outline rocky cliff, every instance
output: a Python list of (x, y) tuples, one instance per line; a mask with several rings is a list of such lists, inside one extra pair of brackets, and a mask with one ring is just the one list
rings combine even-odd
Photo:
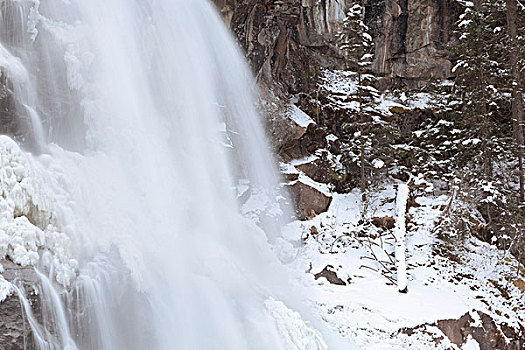
[[(10, 350), (27, 349), (34, 349), (38, 348), (35, 342), (27, 316), (24, 310), (23, 302), (18, 297), (18, 292), (12, 291), (8, 297), (0, 303), (0, 349)], [(18, 291), (23, 291), (35, 317), (41, 322), (41, 301), (37, 291), (38, 282), (38, 278), (33, 268), (29, 267), (21, 267), (8, 260), (2, 260), (1, 264), (5, 270), (1, 273), (4, 279), (18, 286)]]
[[(342, 67), (343, 60), (335, 45), (335, 38), (347, 10), (351, 4), (352, 0), (214, 0), (224, 17), (226, 23), (236, 35), (250, 62), (255, 73), (261, 82), (281, 85), (287, 93), (306, 92), (315, 87), (315, 78), (320, 67), (331, 68)], [(443, 78), (450, 76), (451, 64), (446, 48), (447, 43), (454, 38), (452, 28), (457, 16), (457, 9), (452, 0), (371, 0), (367, 3), (365, 20), (375, 41), (376, 49), (374, 68), (377, 74), (384, 77), (385, 84), (402, 81), (411, 86), (419, 86), (431, 77)]]

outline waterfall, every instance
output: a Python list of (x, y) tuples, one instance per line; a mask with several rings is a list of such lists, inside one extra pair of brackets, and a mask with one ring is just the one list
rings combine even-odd
[[(29, 132), (45, 153), (28, 161), (41, 176), (47, 190), (28, 196), (29, 201), (46, 194), (46, 206), (35, 204), (26, 216), (39, 214), (39, 220), (29, 219), (26, 225), (36, 225), (42, 234), (37, 267), (43, 319), (35, 318), (21, 288), (17, 289), (39, 349), (325, 349), (319, 334), (278, 300), (301, 299), (298, 295), (289, 296), (291, 278), (268, 244), (276, 241), (281, 218), (290, 219), (285, 205), (279, 205), (280, 192), (277, 171), (254, 104), (257, 88), (242, 55), (213, 7), (206, 0), (7, 0), (0, 2), (2, 28), (0, 58), (12, 83), (18, 78), (18, 102), (30, 114)], [(260, 227), (240, 214), (236, 185), (246, 183), (262, 202), (258, 212)]]

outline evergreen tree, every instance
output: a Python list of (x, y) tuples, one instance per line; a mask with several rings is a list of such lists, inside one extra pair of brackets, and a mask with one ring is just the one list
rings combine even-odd
[(495, 118), (501, 106), (495, 101), (502, 96), (497, 87), (506, 74), (500, 63), (500, 59), (504, 54), (501, 43), (506, 39), (495, 17), (498, 13), (494, 11), (496, 4), (479, 0), (474, 4), (470, 2), (460, 2), (465, 6), (458, 23), (459, 40), (452, 50), (456, 57), (457, 65), (452, 69), (456, 76), (455, 81), (455, 91), (461, 95), (462, 107), (461, 111), (463, 122), (471, 126), (471, 130), (481, 139), (479, 158), (475, 160), (482, 168), (480, 175), (490, 179), (493, 172), (493, 154), (495, 126)]
[(359, 149), (360, 179), (360, 188), (364, 200), (366, 196), (366, 190), (368, 182), (366, 174), (366, 166), (367, 162), (365, 153), (365, 149), (370, 142), (367, 136), (370, 123), (370, 118), (367, 114), (367, 108), (373, 105), (375, 99), (378, 95), (378, 91), (374, 87), (375, 78), (372, 72), (373, 54), (374, 46), (372, 37), (368, 32), (368, 28), (364, 22), (365, 8), (363, 0), (357, 0), (348, 11), (343, 23), (343, 27), (338, 36), (337, 42), (340, 50), (344, 54), (347, 70), (355, 73), (356, 77), (355, 95), (349, 96), (350, 100), (357, 104), (357, 114)]
[[(461, 97), (460, 108), (453, 111), (453, 120), (463, 135), (460, 144), (470, 146), (467, 152), (460, 152), (456, 164), (458, 171), (456, 175), (461, 178), (463, 199), (475, 205), (482, 214), (487, 225), (483, 232), (483, 239), (496, 243), (503, 248), (510, 237), (518, 237), (523, 227), (523, 210), (516, 201), (522, 197), (523, 171), (523, 129), (523, 84), (521, 77), (523, 73), (523, 11), (516, 0), (478, 0), (473, 3), (466, 1), (458, 1), (464, 8), (457, 25), (459, 38), (452, 48), (457, 63), (453, 70), (455, 74), (455, 92)], [(477, 141), (479, 148), (471, 147), (473, 139)], [(518, 172), (515, 171), (516, 155), (518, 160)], [(518, 196), (515, 183), (519, 183)]]
[(518, 162), (519, 192), (519, 198), (520, 202), (525, 202), (525, 184), (523, 164), (524, 148), (524, 133), (523, 129), (524, 123), (523, 94), (523, 89), (521, 77), (522, 73), (524, 57), (523, 42), (523, 31), (520, 36), (517, 29), (521, 28), (523, 30), (524, 21), (518, 21), (525, 15), (523, 7), (520, 11), (516, 0), (506, 0), (507, 30), (510, 44), (509, 48), (510, 54), (510, 71), (512, 79), (509, 80), (511, 84), (510, 89), (512, 93), (512, 122), (514, 130), (514, 137)]

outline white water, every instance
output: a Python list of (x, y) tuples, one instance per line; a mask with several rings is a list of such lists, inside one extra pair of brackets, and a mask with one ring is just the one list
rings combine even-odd
[[(212, 5), (203, 0), (45, 0), (3, 2), (2, 26), (19, 26), (2, 37), (5, 46), (29, 72), (24, 86), (34, 98), (23, 98), (33, 120), (33, 137), (44, 144), (48, 135), (47, 155), (39, 157), (39, 169), (46, 173), (57, 212), (56, 227), (69, 235), (71, 246), (50, 248), (40, 259), (39, 272), (43, 317), (42, 325), (33, 317), (22, 291), (18, 289), (39, 349), (324, 349), (317, 332), (305, 326), (297, 315), (269, 299), (300, 299), (299, 295), (286, 296), (291, 291), (285, 271), (268, 244), (278, 236), (279, 218), (262, 220), (267, 234), (239, 214), (235, 185), (246, 178), (255, 192), (272, 201), (279, 195), (277, 174), (253, 103), (255, 86), (245, 62)], [(70, 286), (58, 287), (53, 280), (57, 250), (63, 262), (65, 254), (80, 261), (77, 276)]]
[(33, 133), (36, 145), (41, 149), (47, 143), (44, 129), (41, 118), (35, 110), (31, 106), (25, 105), (24, 107), (27, 111), (27, 113), (30, 119), (31, 129)]

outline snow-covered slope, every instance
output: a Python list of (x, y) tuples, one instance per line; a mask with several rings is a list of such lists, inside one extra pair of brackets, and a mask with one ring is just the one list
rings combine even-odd
[[(300, 247), (294, 267), (303, 274), (302, 283), (311, 290), (310, 300), (326, 323), (365, 349), (458, 349), (435, 323), (439, 320), (456, 319), (467, 313), (478, 310), (492, 317), (499, 326), (505, 325), (517, 331), (525, 325), (525, 296), (523, 286), (523, 271), (518, 275), (517, 262), (509, 253), (469, 236), (462, 245), (443, 234), (438, 235), (436, 228), (449, 214), (451, 199), (448, 195), (435, 196), (423, 190), (411, 189), (410, 202), (407, 214), (406, 257), (408, 280), (408, 294), (398, 293), (395, 253), (395, 239), (392, 228), (396, 212), (395, 200), (397, 183), (385, 183), (372, 191), (367, 203), (362, 203), (359, 190), (346, 194), (335, 194), (329, 210), (309, 221), (297, 221), (287, 225), (286, 238)], [(477, 348), (478, 344), (472, 337), (463, 349)]]

